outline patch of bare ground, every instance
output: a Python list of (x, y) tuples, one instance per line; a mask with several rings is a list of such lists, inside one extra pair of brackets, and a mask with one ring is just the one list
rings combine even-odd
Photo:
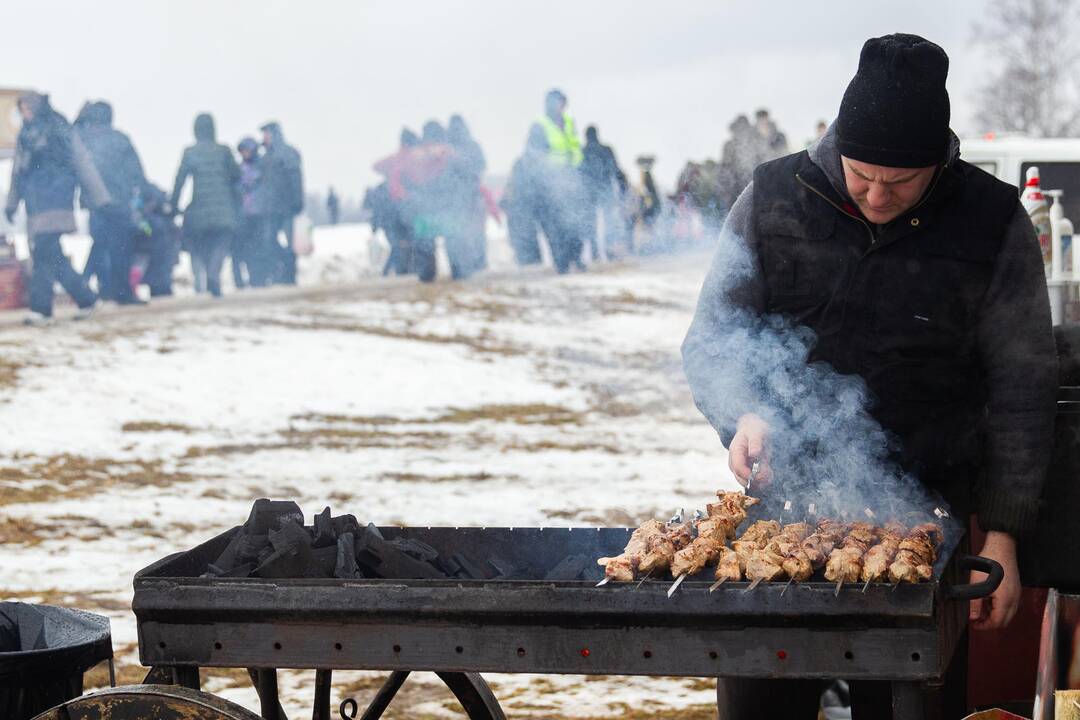
[(132, 421), (124, 423), (121, 427), (121, 431), (127, 433), (144, 433), (167, 432), (174, 432), (188, 434), (195, 432), (195, 429), (187, 425), (174, 422), (152, 421)]
[(0, 601), (14, 601), (74, 608), (94, 612), (130, 612), (129, 602), (116, 599), (102, 592), (92, 592), (70, 591), (53, 588), (26, 590), (11, 590), (0, 587)]
[(657, 311), (687, 312), (689, 308), (681, 303), (637, 295), (628, 290), (623, 290), (614, 295), (607, 295), (596, 298), (591, 298), (590, 302), (599, 309), (601, 313), (606, 315), (624, 313), (640, 313), (651, 314)]
[(624, 454), (626, 450), (615, 445), (611, 444), (595, 442), (570, 442), (550, 440), (528, 442), (524, 441), (511, 441), (502, 445), (500, 449), (504, 452), (513, 451), (532, 453), (552, 451), (577, 452), (602, 452), (615, 455)]
[(456, 482), (484, 482), (498, 479), (511, 480), (517, 480), (521, 477), (517, 475), (495, 475), (481, 471), (476, 473), (462, 474), (434, 475), (400, 472), (389, 472), (380, 474), (380, 478), (387, 480), (406, 483), (413, 483), (434, 484)]
[(399, 433), (377, 430), (338, 428), (317, 428), (304, 430), (292, 429), (280, 431), (278, 439), (253, 442), (189, 447), (181, 457), (188, 459), (237, 455), (248, 455), (262, 452), (285, 450), (309, 450), (313, 448), (328, 450), (346, 450), (380, 448), (407, 448), (433, 450), (445, 447), (453, 436), (449, 433), (439, 432), (409, 432)]
[(15, 545), (34, 546), (46, 540), (69, 540), (92, 541), (107, 537), (116, 536), (114, 530), (95, 518), (76, 515), (51, 516), (43, 522), (27, 518), (18, 518), (6, 517), (0, 518), (0, 545)]
[(586, 716), (593, 720), (598, 720), (602, 718), (619, 718), (623, 720), (715, 720), (717, 713), (716, 704), (703, 704), (674, 709), (657, 707), (657, 703), (649, 702), (636, 707), (625, 703), (607, 703), (608, 713), (601, 715)]
[(602, 511), (598, 513), (592, 510), (552, 509), (541, 509), (546, 517), (553, 520), (572, 521), (584, 526), (595, 527), (636, 527), (649, 518), (660, 518), (663, 513), (658, 509), (654, 508), (640, 514), (631, 514), (624, 510), (615, 508)]
[(275, 317), (253, 318), (249, 323), (264, 326), (271, 326), (294, 330), (353, 332), (388, 338), (433, 344), (462, 346), (479, 353), (501, 356), (514, 356), (524, 354), (526, 349), (498, 341), (488, 333), (484, 332), (474, 336), (461, 334), (443, 335), (416, 331), (408, 327), (388, 327), (357, 322), (354, 318), (313, 315), (310, 320), (290, 319)]
[(18, 378), (21, 370), (29, 365), (25, 362), (13, 360), (9, 358), (0, 357), (0, 390), (14, 388), (17, 384)]
[(191, 474), (168, 468), (160, 460), (120, 460), (105, 458), (93, 458), (65, 453), (42, 458), (35, 456), (18, 456), (9, 459), (19, 463), (14, 465), (0, 464), (0, 506), (18, 503), (44, 502), (83, 497), (121, 487), (139, 487), (146, 486), (167, 487), (194, 479)]
[(523, 404), (490, 404), (463, 408), (451, 407), (437, 416), (425, 418), (406, 418), (386, 416), (356, 416), (333, 414), (305, 413), (292, 416), (290, 420), (294, 421), (336, 425), (344, 424), (365, 426), (398, 425), (461, 424), (485, 421), (526, 425), (547, 425), (552, 426), (574, 424), (582, 424), (583, 414), (565, 407), (540, 403)]

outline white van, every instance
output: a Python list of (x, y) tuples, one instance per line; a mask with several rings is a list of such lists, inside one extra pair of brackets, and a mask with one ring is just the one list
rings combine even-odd
[(1018, 192), (1024, 185), (1027, 170), (1032, 164), (1039, 167), (1042, 190), (1064, 190), (1063, 205), (1066, 217), (1080, 225), (1080, 139), (1064, 138), (1040, 139), (1008, 134), (999, 135), (989, 134), (978, 138), (969, 138), (961, 140), (961, 159), (979, 167), (1001, 180), (1017, 186)]

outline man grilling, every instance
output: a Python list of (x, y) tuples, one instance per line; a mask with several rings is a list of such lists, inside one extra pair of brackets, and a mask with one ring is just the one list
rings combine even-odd
[[(858, 70), (845, 92), (835, 124), (810, 149), (760, 165), (726, 219), (725, 232), (743, 241), (750, 257), (747, 271), (733, 279), (729, 253), (718, 252), (704, 285), (694, 320), (683, 345), (684, 365), (696, 403), (729, 446), (729, 468), (745, 486), (757, 461), (753, 493), (767, 495), (774, 470), (780, 487), (782, 468), (770, 468), (770, 424), (753, 387), (730, 383), (730, 377), (751, 376), (738, 352), (727, 353), (718, 344), (740, 337), (735, 324), (750, 319), (761, 327), (775, 327), (778, 315), (815, 333), (806, 363), (828, 363), (838, 374), (862, 378), (870, 399), (869, 411), (896, 443), (900, 465), (946, 499), (961, 522), (973, 513), (988, 537), (981, 553), (1001, 563), (1006, 576), (992, 597), (972, 603), (970, 616), (975, 629), (1003, 628), (1015, 614), (1021, 594), (1015, 544), (1034, 524), (1051, 445), (1057, 366), (1042, 259), (1032, 224), (1018, 202), (1017, 189), (960, 160), (959, 142), (949, 128), (948, 57), (940, 47), (918, 36), (898, 34), (868, 40), (862, 49)], [(788, 681), (782, 690), (765, 681), (720, 680), (720, 718), (814, 717), (821, 687), (813, 682)], [(869, 715), (855, 692), (855, 717), (889, 717), (885, 714)]]

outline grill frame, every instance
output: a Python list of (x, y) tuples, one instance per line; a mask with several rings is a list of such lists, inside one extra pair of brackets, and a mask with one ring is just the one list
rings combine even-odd
[[(898, 682), (934, 682), (943, 677), (967, 623), (967, 604), (949, 600), (949, 589), (961, 583), (956, 536), (943, 546), (933, 581), (917, 585), (871, 584), (864, 595), (861, 586), (845, 586), (836, 598), (832, 583), (807, 582), (783, 591), (783, 584), (763, 584), (746, 593), (747, 583), (727, 583), (710, 595), (707, 579), (688, 578), (673, 598), (665, 597), (670, 580), (594, 587), (592, 582), (550, 582), (535, 580), (270, 580), (197, 577), (241, 528), (234, 528), (188, 551), (170, 556), (140, 571), (135, 577), (133, 609), (137, 617), (141, 660), (145, 665), (266, 668), (303, 668), (645, 675), (871, 679)], [(618, 554), (632, 530), (622, 528), (380, 528), (386, 537), (415, 536), (446, 552), (484, 548), (523, 563), (521, 574), (533, 577), (565, 556), (567, 551)]]

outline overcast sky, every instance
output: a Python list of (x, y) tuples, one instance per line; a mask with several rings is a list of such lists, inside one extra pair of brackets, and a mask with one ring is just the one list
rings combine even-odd
[(232, 145), (270, 118), (281, 121), (287, 139), (303, 153), (309, 188), (323, 190), (332, 183), (345, 195), (357, 196), (376, 179), (370, 165), (395, 148), (403, 124), (418, 130), (425, 120), (462, 112), (487, 154), (490, 172), (504, 174), (523, 145), (528, 125), (541, 112), (543, 94), (553, 86), (565, 91), (580, 129), (595, 122), (627, 170), (638, 153), (656, 154), (659, 179), (670, 185), (685, 160), (717, 156), (733, 115), (768, 106), (795, 146), (811, 136), (817, 119), (832, 119), (866, 37), (894, 32), (917, 32), (942, 45), (951, 57), (950, 88), (955, 129), (970, 133), (972, 91), (984, 76), (971, 41), (971, 22), (986, 4), (981, 0), (907, 0), (903, 3), (849, 0), (810, 3), (803, 0), (669, 2), (629, 0), (534, 4), (509, 0), (411, 2), (406, 0), (317, 1), (95, 0), (91, 2), (32, 1), (6, 5), (0, 84), (49, 91), (55, 106), (71, 119), (88, 97), (113, 102), (117, 126), (131, 135), (152, 180), (170, 189), (182, 148), (191, 141), (191, 125), (196, 112), (213, 112), (221, 140)]

